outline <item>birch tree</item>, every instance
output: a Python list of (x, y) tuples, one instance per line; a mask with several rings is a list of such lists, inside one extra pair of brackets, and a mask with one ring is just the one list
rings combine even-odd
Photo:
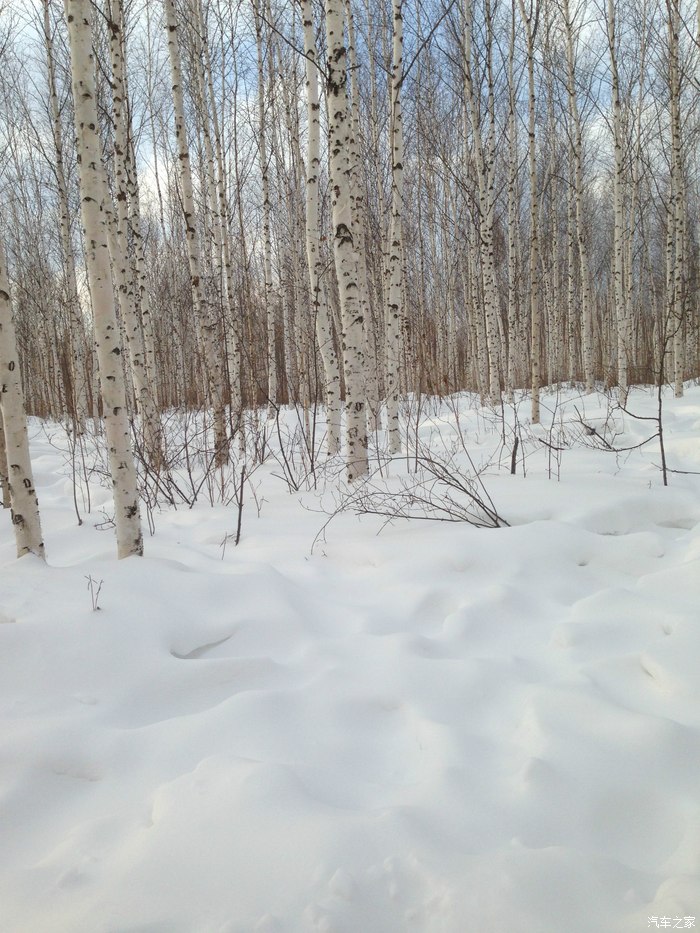
[(516, 88), (514, 68), (515, 62), (516, 24), (516, 0), (511, 1), (511, 25), (508, 58), (508, 168), (507, 195), (508, 229), (508, 359), (506, 386), (508, 400), (512, 401), (520, 363), (521, 349), (519, 337), (518, 312), (517, 257), (518, 214), (517, 205), (518, 143), (516, 100)]
[(536, 101), (534, 71), (534, 43), (538, 25), (539, 7), (539, 0), (529, 0), (529, 7), (526, 9), (525, 0), (519, 0), (521, 17), (525, 31), (526, 41), (528, 81), (528, 156), (530, 199), (530, 247), (529, 254), (531, 341), (531, 418), (533, 425), (540, 422), (540, 393), (542, 377), (541, 345), (542, 339), (542, 313), (540, 301), (539, 277), (540, 271), (539, 226), (539, 204), (537, 184), (536, 143), (535, 133)]
[(63, 137), (56, 81), (52, 24), (50, 18), (50, 0), (43, 0), (43, 26), (47, 69), (48, 89), (55, 158), (55, 173), (58, 193), (60, 237), (64, 273), (71, 355), (71, 368), (74, 412), (79, 431), (87, 415), (88, 405), (88, 394), (82, 313), (78, 292), (71, 227), (68, 188), (65, 169)]
[(624, 203), (625, 180), (624, 175), (623, 122), (620, 87), (616, 26), (616, 14), (614, 0), (608, 0), (606, 22), (611, 74), (612, 118), (614, 157), (613, 196), (614, 225), (613, 230), (613, 290), (617, 337), (617, 376), (621, 405), (626, 405), (628, 390), (628, 377), (630, 348), (630, 333), (627, 297), (624, 285), (624, 262), (625, 240)]
[(315, 36), (312, 0), (301, 0), (304, 41), (307, 117), (306, 200), (306, 247), (312, 312), (318, 344), (324, 368), (324, 385), (327, 419), (327, 449), (329, 456), (338, 453), (340, 448), (340, 372), (338, 359), (334, 344), (331, 319), (321, 280), (324, 265), (320, 245), (319, 208), (320, 138), (320, 110), (318, 80), (318, 66)]
[(575, 77), (575, 25), (568, 0), (562, 0), (562, 4), (566, 41), (566, 54), (567, 70), (566, 74), (567, 92), (571, 131), (571, 153), (574, 167), (573, 176), (576, 237), (580, 272), (582, 348), (583, 366), (586, 392), (591, 393), (594, 388), (593, 327), (590, 270), (583, 212), (583, 142), (582, 123), (578, 105), (578, 98)]
[[(113, 155), (116, 214), (110, 228), (110, 252), (122, 319), (128, 344), (135, 393), (143, 430), (144, 451), (153, 467), (160, 468), (163, 459), (161, 427), (146, 363), (146, 351), (143, 325), (138, 313), (131, 265), (128, 258), (129, 216), (129, 199), (137, 195), (132, 185), (130, 193), (128, 106), (125, 67), (125, 26), (122, 0), (107, 0), (106, 9), (108, 19), (112, 96), (112, 116), (114, 131)], [(131, 165), (131, 174), (135, 174), (135, 166)]]
[(357, 280), (357, 264), (352, 233), (351, 179), (348, 148), (351, 129), (348, 110), (346, 49), (344, 39), (342, 0), (325, 0), (327, 50), (326, 83), (329, 120), (329, 150), (334, 259), (340, 299), (342, 326), (342, 344), (346, 395), (345, 399), (346, 475), (349, 483), (368, 473), (367, 442), (367, 423), (364, 378), (363, 321), (359, 300)]
[(487, 120), (485, 141), (482, 136), (483, 131), (479, 92), (474, 79), (473, 46), (473, 0), (465, 0), (463, 11), (463, 33), (464, 39), (463, 64), (466, 104), (471, 125), (474, 163), (478, 186), (479, 232), (479, 248), (483, 289), (483, 302), (485, 321), (485, 354), (479, 365), (488, 372), (489, 395), (494, 403), (500, 400), (501, 343), (499, 332), (499, 304), (495, 278), (494, 261), (494, 194), (496, 165), (495, 154), (495, 107), (492, 64), (492, 20), (490, 0), (485, 3), (487, 75)]
[(143, 553), (136, 471), (132, 451), (121, 357), (122, 351), (116, 317), (108, 239), (108, 219), (105, 204), (108, 194), (103, 166), (96, 99), (90, 0), (64, 0), (70, 43), (72, 84), (79, 165), (82, 223), (85, 242), (87, 269), (94, 321), (96, 348), (99, 365), (109, 463), (113, 487), (118, 554), (119, 558)]
[(3, 417), (0, 409), (0, 490), (1, 508), (10, 510), (11, 506), (8, 470), (7, 451), (5, 437)]
[(389, 264), (389, 284), (386, 320), (386, 356), (387, 424), (389, 440), (389, 450), (392, 455), (399, 453), (401, 449), (399, 422), (399, 380), (401, 361), (401, 337), (404, 313), (403, 304), (403, 167), (404, 154), (403, 123), (401, 105), (401, 94), (403, 55), (403, 0), (392, 0), (393, 28), (391, 90), (391, 122), (390, 126), (392, 185)]
[(345, 11), (347, 22), (348, 63), (350, 75), (350, 97), (351, 105), (350, 170), (351, 184), (354, 195), (352, 199), (353, 227), (353, 240), (358, 266), (357, 278), (360, 307), (363, 318), (365, 341), (364, 345), (365, 361), (365, 385), (369, 419), (379, 426), (381, 400), (379, 387), (382, 363), (377, 354), (376, 328), (368, 281), (365, 227), (366, 219), (366, 208), (361, 169), (360, 144), (361, 140), (359, 63), (357, 58), (356, 35), (352, 5), (352, 0), (345, 0)]
[[(111, 252), (109, 279), (126, 337), (120, 364), (134, 384), (138, 428), (146, 423), (139, 378), (160, 408), (205, 409), (221, 467), (239, 422), (226, 416), (230, 388), (233, 413), (288, 399), (296, 406), (304, 444), (312, 438), (315, 404), (326, 402), (329, 451), (346, 444), (354, 465), (365, 463), (366, 425), (354, 406), (361, 398), (373, 428), (379, 408), (388, 408), (386, 446), (399, 450), (398, 413), (402, 393), (477, 390), (484, 400), (532, 386), (534, 403), (543, 384), (583, 378), (589, 392), (600, 375), (620, 380), (620, 399), (633, 380), (651, 379), (663, 364), (678, 393), (700, 360), (698, 178), (694, 143), (700, 132), (694, 2), (674, 0), (587, 4), (581, 0), (426, 0), (415, 6), (395, 0), (334, 0), (330, 6), (330, 81), (321, 101), (320, 0), (163, 0), (163, 6), (114, 0), (84, 0), (88, 12), (100, 11), (93, 38), (96, 72), (95, 170), (105, 164), (96, 211)], [(91, 316), (74, 229), (73, 151), (67, 132), (62, 35), (49, 0), (37, 0), (39, 46), (2, 19), (0, 43), (12, 46), (0, 70), (0, 170), (3, 189), (13, 192), (4, 217), (13, 272), (13, 294), (28, 413), (58, 418), (99, 398), (91, 341)], [(339, 403), (346, 384), (349, 419), (343, 431)], [(159, 9), (166, 12), (167, 33), (153, 34)], [(140, 164), (148, 165), (149, 183), (139, 191)], [(171, 82), (160, 80), (169, 55)], [(175, 127), (169, 128), (170, 83)], [(304, 70), (299, 57), (303, 21)]]
[(674, 385), (674, 397), (682, 397), (685, 362), (684, 318), (685, 240), (685, 193), (683, 179), (681, 120), (681, 93), (679, 49), (679, 36), (681, 20), (678, 0), (665, 0), (667, 19), (668, 47), (668, 85), (669, 93), (671, 161), (669, 206), (668, 210), (667, 263), (668, 320), (672, 337)]
[(215, 457), (218, 466), (228, 460), (228, 443), (225, 418), (221, 324), (212, 308), (204, 287), (201, 256), (196, 225), (196, 214), (189, 147), (186, 130), (181, 58), (177, 16), (173, 0), (164, 0), (171, 76), (171, 86), (175, 119), (175, 132), (180, 173), (181, 193), (184, 218), (195, 323), (199, 330), (206, 367), (208, 395), (213, 410)]
[(272, 273), (271, 210), (266, 105), (265, 94), (266, 80), (263, 41), (263, 18), (260, 0), (252, 0), (255, 26), (257, 70), (258, 120), (258, 154), (260, 166), (262, 190), (263, 226), (263, 260), (266, 327), (267, 327), (268, 417), (273, 418), (275, 413), (278, 389), (277, 359), (276, 352), (276, 306)]
[(224, 274), (222, 284), (224, 295), (226, 342), (227, 349), (232, 423), (237, 424), (240, 432), (239, 442), (243, 444), (243, 432), (241, 386), (241, 339), (239, 315), (235, 300), (236, 293), (231, 242), (229, 208), (227, 193), (227, 174), (223, 148), (221, 126), (214, 91), (214, 81), (210, 49), (201, 0), (196, 0), (196, 18), (198, 30), (201, 36), (202, 66), (206, 75), (206, 88), (202, 87), (202, 97), (208, 98), (216, 157), (216, 189), (219, 207), (218, 214), (223, 255)]
[(0, 420), (2, 424), (0, 463), (4, 502), (6, 489), (9, 494), (9, 502), (18, 558), (30, 553), (45, 558), (37, 496), (34, 485), (29, 448), (24, 400), (11, 303), (7, 265), (3, 245), (0, 240)]

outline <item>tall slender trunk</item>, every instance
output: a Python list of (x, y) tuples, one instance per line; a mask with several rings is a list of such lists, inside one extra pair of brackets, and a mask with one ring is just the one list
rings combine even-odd
[(545, 81), (548, 113), (549, 163), (545, 183), (548, 190), (548, 198), (540, 201), (540, 218), (545, 216), (545, 205), (549, 202), (547, 235), (549, 242), (542, 251), (542, 269), (546, 292), (545, 296), (547, 345), (546, 360), (548, 385), (560, 384), (566, 370), (565, 353), (565, 317), (561, 283), (559, 208), (561, 197), (560, 189), (561, 179), (559, 168), (560, 153), (555, 110), (555, 102), (558, 92), (554, 85), (554, 58), (552, 53), (551, 30), (552, 23), (548, 21), (546, 27), (543, 68), (547, 76)]
[(345, 378), (346, 450), (347, 479), (351, 483), (368, 472), (367, 446), (367, 423), (364, 378), (364, 343), (363, 322), (357, 286), (357, 263), (354, 248), (352, 226), (351, 182), (348, 147), (348, 137), (352, 131), (348, 117), (346, 49), (344, 39), (342, 0), (325, 0), (327, 48), (327, 95), (329, 119), (329, 152), (334, 256), (341, 308), (343, 357)]
[(143, 329), (137, 308), (132, 271), (128, 256), (129, 218), (129, 139), (124, 47), (125, 26), (122, 0), (107, 0), (107, 8), (112, 78), (112, 115), (114, 127), (114, 182), (116, 201), (116, 227), (112, 229), (110, 244), (113, 272), (130, 355), (131, 369), (137, 403), (142, 422), (144, 452), (150, 463), (158, 469), (162, 464), (162, 441), (160, 421), (151, 384), (148, 377)]
[(6, 443), (3, 418), (1, 413), (2, 405), (0, 400), (0, 506), (4, 509), (11, 509), (11, 504), (9, 482), (9, 474)]
[[(133, 140), (130, 136), (128, 143), (127, 162), (126, 166), (129, 196), (129, 227), (133, 241), (132, 274), (135, 280), (138, 310), (143, 332), (145, 376), (155, 404), (155, 397), (158, 375), (155, 356), (155, 338), (150, 298), (147, 280), (146, 265), (140, 208), (140, 194), (133, 147)], [(160, 432), (159, 418), (156, 423), (159, 433), (157, 440), (157, 450), (162, 450), (162, 436)]]
[(0, 458), (0, 471), (2, 475), (3, 501), (8, 490), (18, 558), (31, 552), (44, 559), (45, 551), (42, 536), (37, 496), (35, 490), (30, 456), (22, 385), (10, 296), (10, 291), (4, 247), (0, 241), (0, 418), (3, 428), (3, 435), (0, 439), (4, 447)]
[(577, 326), (576, 301), (576, 270), (577, 266), (576, 229), (576, 209), (575, 184), (573, 162), (573, 146), (570, 140), (569, 149), (569, 173), (567, 193), (567, 264), (566, 268), (567, 296), (566, 305), (567, 309), (568, 369), (569, 382), (573, 386), (577, 378), (580, 355), (579, 330)]
[(519, 338), (518, 320), (517, 249), (516, 242), (518, 233), (517, 184), (518, 162), (516, 92), (514, 71), (515, 51), (516, 19), (515, 0), (511, 2), (511, 27), (508, 60), (508, 80), (509, 102), (508, 125), (508, 171), (507, 194), (508, 226), (508, 362), (506, 384), (507, 397), (509, 401), (513, 399), (513, 392), (517, 384), (518, 374), (521, 363), (521, 350)]
[(189, 149), (186, 132), (184, 109), (184, 95), (181, 70), (181, 59), (177, 17), (173, 0), (164, 0), (170, 62), (172, 92), (175, 115), (175, 130), (179, 164), (182, 202), (185, 224), (194, 312), (200, 328), (207, 373), (208, 395), (213, 410), (215, 453), (217, 465), (225, 463), (228, 458), (228, 441), (226, 431), (223, 382), (223, 358), (221, 342), (221, 323), (215, 314), (204, 288), (202, 272), (202, 261), (196, 227), (196, 217)]
[(530, 0), (529, 14), (526, 9), (524, 0), (519, 0), (522, 21), (525, 28), (527, 47), (528, 93), (528, 155), (530, 194), (530, 253), (529, 257), (530, 279), (531, 355), (531, 390), (532, 396), (531, 419), (533, 424), (540, 423), (540, 393), (542, 378), (541, 344), (542, 338), (542, 314), (539, 285), (540, 265), (539, 234), (539, 203), (537, 185), (536, 148), (535, 127), (536, 105), (534, 73), (534, 41), (537, 28), (537, 18), (539, 10), (539, 0)]
[(230, 400), (233, 423), (242, 431), (241, 360), (241, 333), (239, 308), (235, 298), (237, 290), (234, 275), (231, 245), (229, 207), (227, 195), (227, 174), (223, 151), (222, 136), (214, 92), (213, 75), (210, 50), (202, 8), (201, 0), (196, 0), (197, 23), (201, 38), (203, 53), (203, 66), (205, 71), (209, 103), (208, 111), (211, 117), (218, 178), (217, 191), (219, 202), (219, 218), (223, 254), (225, 299), (224, 305)]
[(59, 204), (60, 241), (65, 279), (66, 301), (68, 312), (68, 329), (70, 341), (74, 415), (80, 430), (88, 413), (88, 391), (85, 352), (85, 329), (78, 292), (75, 268), (75, 258), (71, 233), (69, 202), (63, 151), (63, 136), (56, 83), (52, 31), (50, 19), (50, 0), (43, 0), (43, 22), (53, 139), (55, 154), (54, 170), (56, 175)]
[[(488, 79), (487, 98), (488, 123), (485, 144), (482, 135), (483, 129), (478, 99), (479, 92), (475, 86), (473, 76), (473, 19), (472, 0), (466, 0), (463, 25), (464, 39), (464, 51), (463, 64), (467, 104), (472, 131), (473, 151), (478, 187), (479, 221), (479, 248), (483, 289), (483, 305), (485, 328), (489, 394), (492, 402), (497, 403), (500, 399), (501, 345), (498, 322), (500, 313), (494, 266), (494, 197), (495, 173), (495, 110), (493, 80), (491, 61), (492, 20), (490, 0), (486, 4)], [(481, 313), (475, 307), (475, 313)]]
[(624, 244), (625, 240), (624, 207), (624, 174), (622, 112), (620, 93), (620, 84), (617, 63), (617, 50), (615, 4), (614, 0), (607, 0), (607, 33), (611, 72), (612, 118), (614, 154), (613, 197), (614, 220), (613, 235), (613, 291), (615, 315), (617, 326), (617, 374), (621, 405), (626, 405), (628, 390), (628, 377), (630, 348), (629, 343), (627, 297), (624, 285)]
[(274, 417), (278, 392), (278, 381), (276, 351), (276, 308), (272, 272), (271, 211), (265, 87), (266, 81), (263, 42), (263, 18), (259, 0), (252, 0), (255, 24), (258, 86), (258, 154), (260, 165), (262, 188), (265, 311), (267, 331), (268, 407), (268, 418)]
[(214, 91), (207, 28), (200, 0), (190, 0), (195, 25), (194, 36), (194, 56), (196, 112), (204, 148), (204, 204), (210, 220), (209, 252), (207, 257), (211, 264), (214, 283), (213, 294), (217, 300), (217, 313), (223, 338), (221, 348), (222, 368), (228, 376), (232, 431), (241, 428), (240, 367), (240, 340), (238, 324), (233, 298), (235, 291), (228, 224), (228, 207), (225, 189), (225, 174), (218, 117)]
[(108, 240), (108, 217), (105, 207), (108, 193), (103, 166), (97, 111), (92, 36), (91, 3), (87, 0), (64, 0), (69, 34), (74, 109), (80, 172), (81, 212), (85, 243), (88, 278), (93, 314), (110, 470), (112, 478), (115, 509), (115, 520), (119, 558), (143, 553), (136, 471), (132, 451), (121, 356), (122, 352), (115, 308)]
[(669, 286), (669, 319), (672, 336), (674, 384), (674, 397), (682, 397), (685, 362), (684, 306), (685, 302), (685, 195), (683, 179), (682, 142), (681, 130), (679, 38), (681, 18), (677, 0), (666, 0), (669, 50), (669, 93), (671, 141), (671, 192), (669, 218), (672, 233), (670, 237), (671, 268)]
[(389, 267), (389, 284), (386, 320), (386, 356), (387, 425), (389, 440), (389, 450), (393, 456), (401, 451), (401, 441), (399, 423), (399, 392), (401, 335), (404, 317), (402, 297), (403, 275), (403, 153), (404, 148), (401, 97), (403, 50), (403, 35), (402, 0), (393, 0), (393, 45), (391, 87), (391, 152), (392, 188)]
[[(296, 406), (299, 401), (299, 375), (295, 342), (296, 312), (293, 279), (297, 241), (293, 235), (297, 211), (293, 180), (294, 171), (293, 135), (290, 123), (291, 115), (287, 103), (286, 80), (275, 81), (275, 76), (283, 76), (283, 66), (275, 33), (272, 29), (269, 41), (269, 63), (270, 85), (276, 84), (269, 97), (270, 152), (275, 166), (277, 214), (281, 205), (285, 205), (290, 229), (288, 234), (277, 240), (278, 294), (282, 313), (281, 318), (282, 354), (283, 364), (278, 373), (278, 382), (285, 384), (288, 405)], [(266, 0), (264, 17), (269, 22), (273, 22), (269, 4)], [(282, 128), (287, 129), (287, 135), (283, 137)], [(285, 157), (288, 152), (289, 158), (289, 169)], [(280, 97), (283, 103), (280, 109)]]
[(324, 265), (320, 247), (319, 212), (320, 132), (320, 109), (318, 83), (318, 70), (312, 0), (302, 0), (302, 13), (304, 36), (307, 105), (306, 215), (306, 246), (312, 310), (318, 344), (324, 369), (324, 384), (327, 418), (327, 449), (329, 456), (338, 453), (340, 448), (340, 374), (339, 363), (333, 340), (332, 324), (321, 280)]
[(582, 127), (575, 84), (574, 29), (568, 0), (562, 0), (566, 32), (567, 88), (570, 118), (572, 125), (572, 151), (574, 166), (574, 195), (576, 230), (580, 271), (581, 293), (582, 355), (586, 392), (591, 393), (594, 388), (593, 320), (589, 263), (583, 212), (583, 156)]
[(376, 328), (369, 290), (365, 230), (365, 205), (364, 188), (360, 170), (360, 108), (359, 69), (357, 60), (355, 27), (351, 0), (345, 0), (345, 10), (347, 22), (348, 50), (348, 62), (350, 74), (350, 116), (352, 128), (350, 143), (351, 178), (354, 195), (352, 201), (353, 223), (353, 238), (358, 266), (357, 276), (359, 301), (363, 317), (365, 341), (364, 348), (366, 363), (365, 370), (366, 396), (369, 413), (377, 426), (380, 413), (379, 371), (381, 365), (376, 353)]

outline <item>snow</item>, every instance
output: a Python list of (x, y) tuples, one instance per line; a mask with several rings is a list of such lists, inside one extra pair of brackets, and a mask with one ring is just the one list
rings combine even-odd
[[(464, 523), (405, 521), (341, 511), (322, 529), (339, 500), (334, 478), (321, 469), (317, 486), (289, 493), (278, 464), (270, 460), (251, 477), (261, 513), (247, 490), (240, 546), (222, 539), (235, 530), (235, 509), (206, 503), (154, 511), (155, 535), (146, 539), (147, 557), (117, 562), (112, 532), (95, 528), (109, 509), (109, 491), (93, 476), (93, 512), (76, 526), (65, 440), (59, 428), (32, 423), (32, 448), (49, 561), (16, 557), (8, 519), (0, 541), (0, 924), (1, 933), (463, 933), (467, 930), (583, 933), (648, 929), (650, 916), (677, 921), (700, 914), (700, 680), (700, 476), (677, 472), (662, 486), (657, 441), (623, 453), (609, 452), (583, 431), (575, 410), (615, 447), (631, 447), (655, 432), (655, 425), (611, 410), (609, 398), (564, 392), (544, 396), (543, 427), (527, 424), (527, 401), (506, 409), (505, 447), (499, 417), (467, 397), (425, 406), (419, 434), (425, 444), (460, 461), (462, 437), (507, 528), (481, 530)], [(665, 396), (666, 455), (673, 470), (700, 471), (700, 387), (689, 385), (683, 400)], [(403, 460), (372, 482), (396, 496), (413, 477)], [(637, 415), (654, 416), (654, 392), (636, 389), (628, 405)], [(522, 436), (517, 475), (509, 474), (515, 408)], [(87, 576), (103, 583), (95, 612), (86, 586)]]

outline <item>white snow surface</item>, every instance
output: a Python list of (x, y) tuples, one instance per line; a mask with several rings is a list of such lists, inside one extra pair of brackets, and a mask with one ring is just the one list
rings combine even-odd
[[(655, 432), (655, 424), (610, 411), (606, 395), (546, 394), (542, 427), (529, 426), (527, 399), (518, 406), (522, 437), (516, 476), (509, 473), (514, 411), (507, 405), (505, 434), (496, 415), (465, 395), (451, 402), (425, 404), (419, 435), (438, 453), (465, 445), (507, 527), (483, 530), (464, 523), (396, 520), (344, 511), (315, 539), (338, 500), (337, 481), (321, 468), (317, 487), (290, 493), (274, 459), (257, 469), (245, 494), (241, 544), (221, 543), (235, 529), (236, 509), (205, 502), (155, 510), (145, 558), (117, 561), (113, 531), (96, 529), (111, 507), (109, 490), (93, 482), (91, 514), (76, 526), (64, 432), (32, 421), (32, 449), (49, 562), (16, 557), (8, 512), (0, 536), (0, 920), (1, 933), (490, 933), (584, 933), (649, 929), (649, 918), (700, 918), (700, 475), (700, 387), (688, 385), (684, 399), (664, 398), (668, 463), (676, 472), (662, 486), (657, 440), (622, 454), (594, 448), (598, 438), (584, 434), (575, 409), (616, 447), (631, 447)], [(653, 390), (635, 389), (629, 410), (650, 418), (657, 408)], [(393, 463), (383, 488), (396, 491), (408, 475), (406, 459)], [(102, 584), (96, 612), (85, 584), (88, 575)]]

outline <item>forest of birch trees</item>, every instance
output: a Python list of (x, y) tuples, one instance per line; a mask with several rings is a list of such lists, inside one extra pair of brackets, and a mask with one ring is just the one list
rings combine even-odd
[(684, 381), (698, 376), (700, 357), (699, 258), (700, 2), (680, 0), (0, 0), (0, 472), (5, 506), (11, 507), (19, 554), (44, 552), (26, 430), (27, 415), (66, 429), (80, 464), (99, 437), (112, 492), (119, 557), (143, 553), (144, 489), (165, 501), (182, 494), (177, 471), (191, 455), (186, 433), (196, 430), (205, 479), (258, 460), (282, 409), (297, 411), (299, 457), (338, 460), (343, 482), (361, 483), (378, 451), (391, 458), (403, 451), (407, 400), (470, 390), (495, 407), (524, 395), (532, 424), (539, 421), (541, 392), (558, 383), (610, 390), (623, 407), (632, 386), (670, 384), (680, 396)]

